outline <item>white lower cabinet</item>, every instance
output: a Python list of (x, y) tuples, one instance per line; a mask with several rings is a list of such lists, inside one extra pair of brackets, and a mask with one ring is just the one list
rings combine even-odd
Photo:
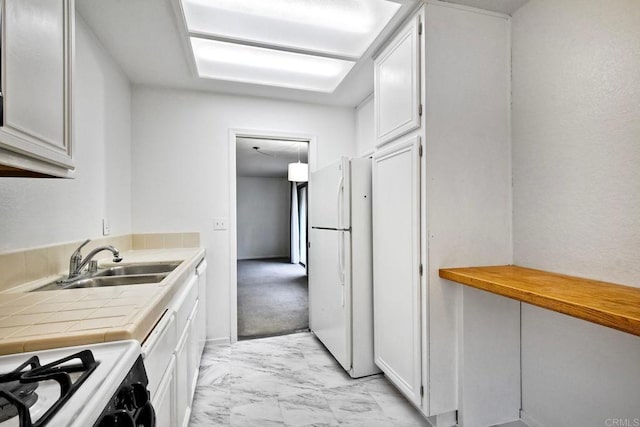
[(201, 329), (199, 323), (200, 319), (199, 315), (201, 312), (199, 300), (197, 300), (190, 317), (189, 327), (188, 354), (188, 366), (187, 370), (188, 374), (188, 380), (187, 389), (190, 403), (192, 401), (197, 381), (201, 356), (200, 347), (201, 340), (199, 334)]
[(190, 412), (190, 399), (189, 386), (190, 380), (188, 351), (189, 347), (189, 323), (185, 329), (176, 349), (175, 358), (176, 356), (176, 410), (177, 426), (185, 426), (188, 424)]
[(188, 425), (191, 412), (191, 407), (198, 375), (200, 361), (204, 344), (204, 321), (201, 314), (205, 296), (199, 293), (199, 277), (193, 273), (181, 287), (163, 316), (142, 346), (145, 366), (149, 380), (149, 390), (156, 413), (158, 426), (184, 427)]
[(177, 343), (177, 337), (175, 325), (175, 315), (168, 310), (148, 337), (142, 347), (144, 362), (149, 382), (148, 387), (152, 397), (158, 392), (159, 386), (173, 357), (175, 348)]
[(198, 275), (192, 275), (188, 280), (182, 291), (174, 300), (177, 326), (180, 337), (175, 350), (176, 362), (176, 426), (188, 426), (192, 398), (193, 378), (198, 372), (200, 356), (195, 354), (194, 350), (197, 345), (197, 336), (193, 332), (192, 327), (198, 303)]
[(176, 411), (175, 406), (175, 356), (172, 355), (164, 376), (159, 384), (152, 403), (156, 413), (156, 427), (173, 427), (173, 421), (175, 418)]
[(207, 327), (206, 304), (205, 305), (206, 297), (206, 274), (207, 264), (205, 259), (203, 259), (196, 268), (196, 274), (198, 278), (198, 295), (200, 303), (198, 312), (196, 316), (197, 339), (199, 344), (198, 347), (198, 352), (201, 357), (204, 350), (207, 334)]

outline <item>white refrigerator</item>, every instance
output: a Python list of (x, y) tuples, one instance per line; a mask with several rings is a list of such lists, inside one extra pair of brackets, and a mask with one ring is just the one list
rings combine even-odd
[(311, 174), (309, 186), (310, 190), (309, 285), (309, 305), (310, 329), (325, 346), (344, 369), (354, 378), (380, 373), (374, 362), (373, 345), (372, 259), (371, 180), (371, 159), (344, 158)]

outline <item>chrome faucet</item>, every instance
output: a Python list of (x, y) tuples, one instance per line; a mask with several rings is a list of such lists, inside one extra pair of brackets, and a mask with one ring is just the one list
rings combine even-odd
[(79, 276), (80, 276), (84, 267), (91, 262), (89, 272), (94, 272), (97, 265), (96, 261), (92, 261), (92, 258), (99, 252), (107, 250), (111, 252), (114, 256), (113, 261), (117, 263), (122, 261), (118, 249), (113, 246), (102, 246), (94, 249), (83, 259), (81, 252), (81, 249), (91, 241), (87, 239), (74, 251), (70, 258), (69, 275), (67, 278), (62, 280), (61, 282), (67, 282), (75, 280)]

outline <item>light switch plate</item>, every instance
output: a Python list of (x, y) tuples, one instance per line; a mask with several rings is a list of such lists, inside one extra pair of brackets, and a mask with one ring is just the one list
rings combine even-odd
[(105, 218), (105, 219), (102, 220), (102, 232), (103, 236), (107, 236), (111, 233), (109, 220)]
[(214, 230), (227, 230), (228, 228), (228, 219), (225, 217), (216, 217), (218, 218), (214, 218)]

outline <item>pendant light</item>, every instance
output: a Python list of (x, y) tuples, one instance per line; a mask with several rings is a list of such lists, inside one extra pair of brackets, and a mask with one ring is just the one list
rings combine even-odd
[(288, 166), (288, 181), (297, 182), (308, 182), (308, 163), (300, 163), (300, 145), (299, 141), (297, 146), (298, 150), (298, 163), (290, 163)]

